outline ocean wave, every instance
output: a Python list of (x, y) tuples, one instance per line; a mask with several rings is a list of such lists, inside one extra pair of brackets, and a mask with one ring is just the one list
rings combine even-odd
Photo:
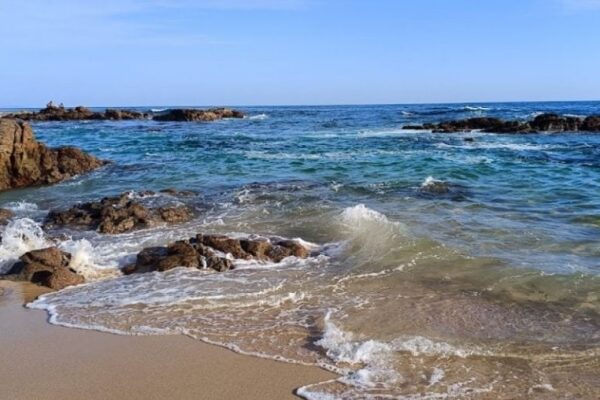
[(39, 249), (50, 246), (50, 241), (46, 239), (43, 229), (38, 223), (28, 218), (20, 218), (11, 220), (4, 229), (2, 233), (2, 241), (0, 244), (0, 273), (6, 273), (18, 259), (22, 255), (30, 251)]
[(462, 108), (467, 111), (474, 111), (478, 112), (485, 111), (489, 111), (493, 109), (489, 107), (475, 106), (470, 106), (468, 105)]
[(264, 113), (260, 114), (254, 115), (247, 117), (250, 120), (265, 120), (269, 118), (269, 117), (267, 114)]
[(15, 202), (10, 202), (4, 205), (4, 208), (6, 208), (16, 213), (20, 213), (37, 212), (39, 208), (38, 208), (37, 204), (28, 202), (26, 201), (13, 201)]

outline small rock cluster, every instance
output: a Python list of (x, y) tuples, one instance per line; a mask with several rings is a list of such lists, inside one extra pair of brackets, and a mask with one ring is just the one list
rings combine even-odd
[(169, 270), (177, 267), (200, 268), (209, 268), (221, 272), (232, 269), (234, 265), (232, 258), (247, 260), (269, 261), (277, 263), (287, 257), (293, 256), (304, 259), (310, 255), (310, 250), (293, 240), (241, 239), (232, 238), (226, 235), (212, 234), (199, 234), (187, 240), (178, 241), (166, 246), (145, 248), (137, 256), (136, 263), (123, 269), (124, 274), (140, 273)]
[(529, 121), (504, 121), (497, 118), (483, 117), (449, 121), (443, 122), (437, 124), (407, 125), (402, 128), (406, 129), (421, 130), (431, 130), (436, 133), (447, 133), (462, 132), (476, 130), (492, 133), (525, 133), (548, 132), (600, 132), (600, 116), (589, 116), (585, 118), (566, 116), (561, 116), (557, 114), (548, 113), (540, 115)]
[[(173, 205), (154, 208), (147, 207), (133, 197), (130, 191), (117, 196), (104, 198), (99, 201), (78, 204), (66, 210), (53, 210), (47, 215), (45, 227), (64, 226), (72, 226), (87, 229), (93, 229), (106, 234), (117, 234), (150, 227), (160, 223), (183, 223), (193, 218), (193, 212), (185, 205)], [(149, 195), (153, 192), (146, 192), (137, 196)]]

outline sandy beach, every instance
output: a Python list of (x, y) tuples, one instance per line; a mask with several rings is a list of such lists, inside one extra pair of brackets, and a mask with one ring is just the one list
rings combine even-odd
[(286, 364), (242, 355), (181, 336), (159, 336), (131, 337), (53, 326), (47, 323), (45, 312), (25, 309), (22, 304), (40, 294), (43, 289), (33, 285), (0, 281), (0, 376), (1, 398), (17, 400), (32, 399), (222, 399), (298, 399), (292, 392), (299, 386), (328, 379), (334, 375), (317, 368)]

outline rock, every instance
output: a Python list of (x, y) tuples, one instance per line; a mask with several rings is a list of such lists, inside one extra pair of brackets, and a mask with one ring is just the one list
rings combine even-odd
[(192, 218), (192, 214), (188, 207), (184, 206), (172, 206), (170, 207), (162, 207), (157, 210), (159, 214), (161, 219), (165, 222), (170, 223), (180, 223), (188, 221)]
[(20, 261), (15, 264), (7, 274), (12, 275), (12, 279), (27, 281), (48, 287), (56, 290), (60, 290), (68, 286), (80, 284), (84, 282), (84, 277), (69, 267), (71, 255), (55, 247), (51, 247), (44, 249), (31, 251), (20, 257)]
[(219, 272), (224, 272), (229, 270), (233, 268), (233, 262), (229, 259), (222, 257), (214, 256), (205, 258), (206, 267), (215, 270)]
[(243, 118), (244, 114), (240, 111), (224, 108), (215, 108), (206, 110), (192, 109), (170, 109), (160, 114), (153, 117), (154, 120), (159, 121), (213, 121), (225, 118)]
[(30, 126), (26, 122), (4, 119), (0, 119), (0, 191), (10, 189), (37, 185), (52, 184), (95, 169), (107, 163), (73, 147), (64, 147), (56, 149), (49, 148), (37, 141)]
[(214, 234), (212, 235), (206, 235), (200, 234), (196, 236), (197, 242), (201, 243), (207, 246), (222, 252), (226, 254), (231, 254), (234, 258), (243, 259), (247, 259), (251, 257), (244, 251), (241, 245), (240, 240), (231, 238), (227, 236)]
[(241, 239), (240, 244), (243, 250), (248, 254), (257, 259), (262, 260), (268, 260), (269, 258), (268, 254), (272, 249), (273, 245), (267, 240), (259, 240)]
[(130, 110), (107, 109), (103, 112), (95, 112), (83, 106), (79, 106), (70, 109), (63, 106), (55, 106), (51, 101), (46, 107), (38, 112), (30, 112), (7, 114), (1, 118), (28, 120), (26, 121), (67, 121), (90, 120), (122, 120), (143, 119), (148, 118), (148, 114)]
[(578, 131), (582, 123), (581, 118), (569, 117), (562, 117), (556, 114), (550, 113), (546, 113), (535, 117), (533, 121), (530, 124), (533, 129), (548, 132)]
[[(231, 256), (240, 259), (279, 262), (285, 258), (291, 256), (305, 258), (310, 255), (310, 250), (293, 240), (279, 240), (274, 244), (265, 239), (235, 239), (224, 235), (210, 234), (212, 235), (200, 234), (188, 240), (178, 241), (167, 246), (159, 247), (152, 247), (144, 249), (137, 255), (136, 264), (128, 266), (122, 270), (124, 274), (141, 273), (156, 271), (165, 271), (177, 267), (200, 268), (207, 268), (222, 272), (235, 268)], [(215, 252), (225, 253), (224, 257)]]
[(6, 225), (11, 218), (14, 217), (14, 213), (10, 210), (2, 208), (0, 208), (0, 225)]
[(586, 118), (585, 119), (582, 124), (580, 130), (588, 132), (600, 132), (600, 116), (590, 116)]
[(82, 106), (78, 106), (74, 108), (66, 108), (63, 106), (57, 106), (50, 102), (46, 107), (37, 112), (24, 112), (7, 114), (1, 117), (5, 119), (19, 119), (29, 121), (68, 121), (91, 120), (138, 120), (151, 118), (158, 121), (213, 121), (225, 118), (243, 118), (244, 114), (240, 111), (227, 108), (214, 108), (206, 110), (192, 109), (171, 109), (153, 116), (150, 114), (132, 110), (120, 109), (107, 109), (103, 112), (94, 111)]
[(93, 229), (106, 234), (117, 234), (154, 226), (160, 223), (181, 223), (190, 220), (193, 216), (192, 210), (185, 206), (170, 206), (155, 208), (149, 208), (131, 198), (131, 193), (127, 192), (115, 197), (107, 197), (97, 202), (88, 202), (76, 205), (66, 210), (52, 210), (48, 215), (45, 223), (46, 227), (59, 226), (72, 226), (87, 229)]
[(600, 132), (600, 116), (590, 116), (584, 119), (576, 117), (566, 116), (550, 113), (546, 113), (536, 117), (531, 121), (503, 121), (499, 119), (485, 117), (460, 120), (447, 121), (436, 124), (412, 125), (403, 126), (403, 129), (420, 130), (431, 130), (437, 133), (467, 132), (474, 130), (479, 130), (490, 133), (524, 133), (547, 132), (575, 132), (579, 131), (596, 132)]

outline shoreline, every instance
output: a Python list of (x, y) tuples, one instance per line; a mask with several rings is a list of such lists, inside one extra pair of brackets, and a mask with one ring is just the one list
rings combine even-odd
[(316, 367), (291, 364), (239, 354), (221, 347), (204, 343), (184, 336), (125, 336), (95, 331), (62, 327), (48, 324), (46, 312), (24, 308), (23, 304), (47, 291), (35, 285), (4, 281), (0, 283), (0, 321), (4, 322), (0, 334), (0, 359), (7, 361), (0, 363), (0, 378), (3, 394), (12, 399), (53, 399), (76, 398), (99, 399), (162, 399), (166, 398), (189, 399), (299, 399), (294, 393), (298, 387), (335, 378), (334, 374)]

